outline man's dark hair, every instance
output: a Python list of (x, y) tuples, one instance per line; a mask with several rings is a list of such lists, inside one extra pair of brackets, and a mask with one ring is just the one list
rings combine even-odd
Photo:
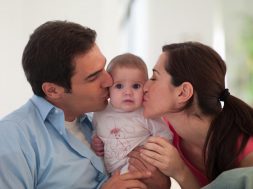
[(54, 83), (65, 88), (66, 92), (71, 92), (71, 78), (74, 73), (75, 66), (73, 62), (73, 59), (80, 54), (87, 53), (94, 45), (96, 37), (96, 32), (91, 29), (72, 22), (62, 21), (50, 21), (43, 24), (36, 29), (31, 36), (24, 50), (22, 60), (22, 65), (27, 79), (31, 86), (34, 93), (39, 96), (44, 97), (45, 95), (42, 89), (42, 84), (45, 82), (49, 82)]

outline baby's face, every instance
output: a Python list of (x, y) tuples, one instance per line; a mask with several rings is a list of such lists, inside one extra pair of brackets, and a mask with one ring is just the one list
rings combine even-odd
[(143, 87), (146, 81), (146, 75), (140, 70), (136, 68), (116, 68), (112, 71), (113, 85), (110, 89), (110, 101), (113, 107), (117, 109), (123, 110), (125, 112), (130, 112), (135, 110), (141, 107), (142, 106), (143, 96)]

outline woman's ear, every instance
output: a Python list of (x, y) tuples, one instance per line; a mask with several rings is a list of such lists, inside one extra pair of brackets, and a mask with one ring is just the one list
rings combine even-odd
[(63, 93), (65, 92), (64, 88), (60, 86), (53, 83), (48, 82), (44, 82), (42, 85), (42, 89), (45, 94), (47, 98), (56, 99), (60, 98)]
[(179, 88), (178, 99), (179, 97), (179, 102), (184, 103), (190, 99), (193, 95), (193, 87), (191, 83), (189, 82), (184, 82), (179, 86), (178, 90)]

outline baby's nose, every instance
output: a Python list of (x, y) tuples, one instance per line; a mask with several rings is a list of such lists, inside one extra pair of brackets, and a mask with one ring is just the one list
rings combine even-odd
[(125, 88), (124, 93), (126, 95), (131, 95), (133, 92), (134, 91), (130, 88)]

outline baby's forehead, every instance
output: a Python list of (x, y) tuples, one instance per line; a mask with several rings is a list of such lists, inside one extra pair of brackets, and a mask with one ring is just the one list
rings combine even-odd
[(123, 65), (117, 64), (119, 65), (115, 65), (112, 70), (113, 73), (113, 71), (126, 70), (130, 70), (128, 71), (135, 70), (144, 71), (144, 69), (142, 67), (130, 64), (129, 65), (125, 64)]
[(140, 74), (138, 73), (146, 74), (146, 71), (138, 67), (118, 67), (114, 69), (113, 69), (111, 73), (114, 74), (125, 72), (130, 73), (136, 73)]
[(129, 85), (138, 84), (142, 84), (144, 85), (147, 80), (143, 77), (137, 77), (135, 78), (117, 78), (113, 79), (114, 84), (118, 84)]
[(131, 75), (130, 76), (134, 74), (132, 73), (138, 73), (139, 75), (143, 75), (147, 76), (147, 71), (139, 67), (129, 66), (118, 66), (114, 68), (113, 68), (111, 72), (110, 71), (111, 75), (116, 75), (116, 74), (124, 72), (131, 73)]

